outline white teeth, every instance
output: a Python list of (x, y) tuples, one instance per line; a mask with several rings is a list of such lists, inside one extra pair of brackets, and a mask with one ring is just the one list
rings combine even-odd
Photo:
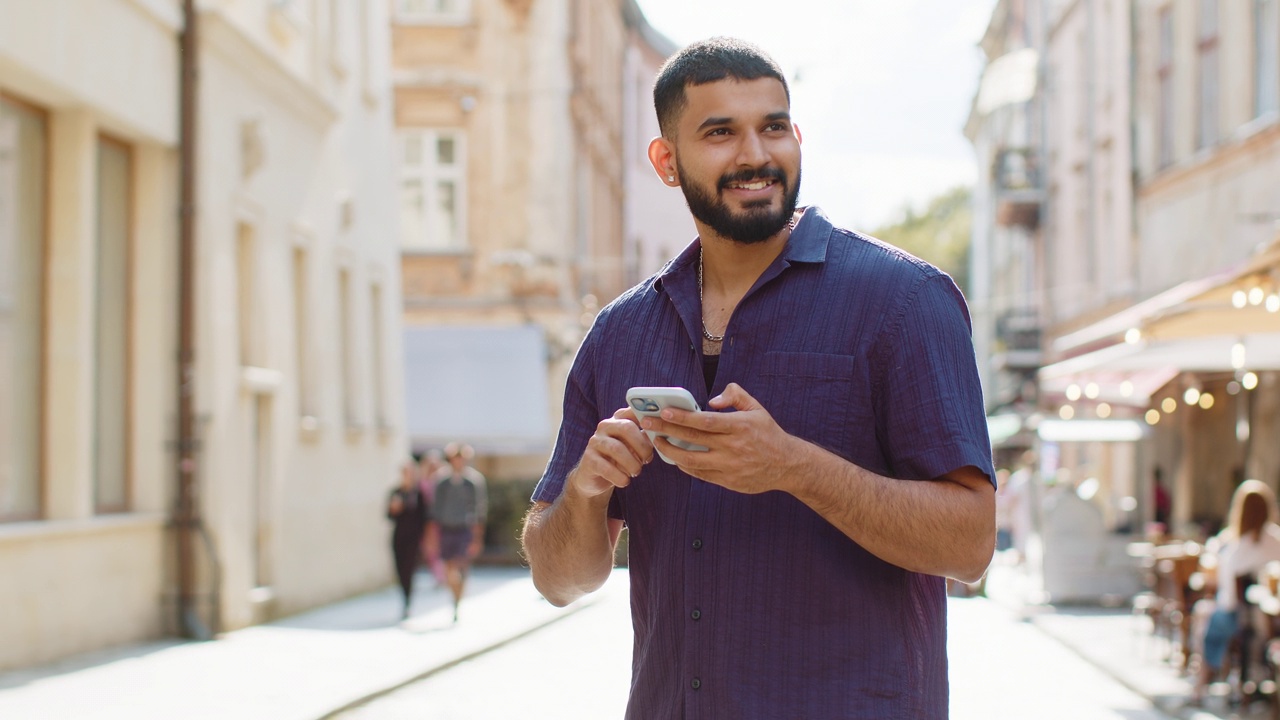
[(735, 184), (735, 187), (748, 190), (758, 190), (763, 189), (771, 183), (764, 181), (757, 181), (757, 182), (746, 184)]

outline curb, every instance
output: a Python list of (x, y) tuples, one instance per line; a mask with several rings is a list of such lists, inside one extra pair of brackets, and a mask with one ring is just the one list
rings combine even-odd
[(581, 611), (596, 604), (600, 599), (598, 595), (592, 594), (575, 602), (556, 615), (512, 635), (500, 639), (492, 643), (431, 667), (407, 679), (402, 680), (375, 691), (367, 693), (319, 716), (315, 720), (335, 720), (344, 713), (350, 712), (381, 698), (473, 659), (477, 658), (538, 632), (576, 614)]

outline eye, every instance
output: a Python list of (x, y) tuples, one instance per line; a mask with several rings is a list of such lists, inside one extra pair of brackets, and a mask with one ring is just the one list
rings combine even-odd
[(723, 136), (729, 134), (729, 129), (721, 127), (719, 128), (715, 128), (709, 131), (707, 134), (708, 137), (715, 136)]

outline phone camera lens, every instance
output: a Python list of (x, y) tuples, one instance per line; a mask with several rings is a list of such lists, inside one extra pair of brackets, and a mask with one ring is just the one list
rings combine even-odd
[(646, 401), (641, 398), (633, 398), (630, 402), (634, 409), (643, 411), (645, 409), (645, 405)]
[(646, 400), (644, 404), (644, 411), (649, 412), (657, 412), (659, 409), (658, 405), (652, 401)]

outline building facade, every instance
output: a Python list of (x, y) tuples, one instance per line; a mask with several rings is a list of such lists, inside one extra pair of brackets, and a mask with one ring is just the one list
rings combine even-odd
[(669, 260), (677, 255), (698, 234), (681, 192), (663, 183), (648, 159), (647, 151), (651, 140), (660, 135), (653, 99), (653, 86), (657, 73), (666, 59), (679, 49), (676, 45), (649, 26), (634, 0), (628, 0), (623, 6), (627, 27), (627, 42), (623, 78), (623, 151), (625, 200), (624, 217), (624, 285), (633, 285), (659, 270)]
[[(1045, 261), (1054, 271), (1043, 273), (1046, 358), (1052, 364), (1075, 350), (1065, 350), (1062, 339), (1081, 327), (1132, 305), (1138, 298), (1136, 283), (1138, 238), (1133, 212), (1131, 93), (1132, 86), (1130, 8), (1124, 0), (1083, 0), (1054, 5), (1047, 19), (1043, 96), (1046, 109), (1046, 176)], [(1065, 442), (1045, 441), (1049, 453), (1066, 481), (1077, 483), (1092, 478), (1097, 482), (1097, 499), (1109, 528), (1134, 523), (1149, 507), (1127, 511), (1125, 498), (1149, 498), (1149, 488), (1141, 480), (1137, 442), (1115, 442), (1104, 435)], [(1050, 369), (1040, 371), (1040, 395), (1050, 417), (1063, 422), (1097, 420), (1140, 423), (1153, 391), (1170, 379), (1166, 372), (1152, 375), (1091, 375), (1085, 379)]]
[[(1182, 537), (1202, 537), (1222, 523), (1233, 487), (1246, 476), (1280, 485), (1276, 372), (1280, 354), (1280, 293), (1275, 282), (1280, 189), (1280, 15), (1275, 1), (1165, 0), (1161, 2), (1080, 0), (1043, 2), (1045, 49), (1037, 93), (1046, 107), (1041, 251), (1034, 276), (1041, 305), (1043, 365), (1036, 374), (1038, 402), (1031, 430), (1045, 479), (1093, 480), (1110, 529), (1137, 532), (1154, 517), (1154, 477), (1161, 476), (1171, 492), (1173, 509), (1169, 532)], [(991, 18), (995, 28), (1005, 1)]]
[[(98, 648), (180, 632), (199, 635), (246, 625), (381, 586), (389, 579), (383, 503), (405, 450), (401, 396), (400, 303), (386, 13), (379, 2), (215, 0), (197, 3), (199, 84), (184, 87), (179, 73), (183, 4), (177, 0), (107, 0), (89, 5), (3, 1), (0, 10), (0, 175), (0, 506), (0, 603), (1, 669), (35, 664)], [(178, 568), (171, 517), (176, 500), (179, 307), (179, 182), (185, 170), (194, 176), (194, 279), (195, 497), (201, 523), (194, 568)], [(179, 107), (184, 89), (192, 89), (198, 110), (195, 162), (182, 167)], [(177, 577), (192, 572), (197, 601), (186, 619), (177, 619)]]
[[(533, 3), (508, 0), (460, 0), (449, 4), (394, 0), (392, 20), (404, 289), (408, 419), (412, 446), (421, 451), (458, 439), (475, 445), (481, 469), (495, 479), (532, 479), (540, 474), (555, 438), (566, 374), (577, 347), (599, 308), (629, 286), (639, 275), (639, 242), (626, 223), (637, 222), (629, 210), (643, 188), (631, 171), (643, 113), (652, 114), (652, 100), (639, 101), (639, 78), (666, 50), (633, 3), (566, 0)], [(648, 219), (681, 209), (669, 203)]]
[[(1137, 224), (1140, 237), (1135, 285), (1140, 298), (1154, 297), (1173, 288), (1210, 293), (1186, 302), (1188, 324), (1183, 329), (1152, 327), (1145, 334), (1151, 349), (1184, 346), (1178, 374), (1159, 398), (1181, 400), (1180, 409), (1155, 426), (1156, 444), (1152, 458), (1172, 484), (1174, 524), (1188, 529), (1211, 524), (1225, 515), (1232, 487), (1244, 478), (1259, 478), (1274, 488), (1280, 485), (1280, 378), (1276, 376), (1280, 323), (1280, 299), (1267, 300), (1277, 294), (1275, 262), (1264, 253), (1280, 234), (1280, 3), (1272, 1), (1175, 0), (1136, 6), (1135, 59), (1137, 82), (1134, 118)], [(1208, 393), (1220, 401), (1207, 408), (1187, 400)], [(1236, 307), (1231, 297), (1242, 293), (1246, 302)]]
[(988, 61), (964, 129), (976, 152), (978, 177), (973, 194), (973, 225), (970, 258), (971, 295), (969, 303), (986, 405), (990, 414), (1007, 417), (1019, 425), (1007, 432), (995, 432), (997, 449), (1007, 446), (1015, 453), (1026, 443), (1018, 431), (1022, 418), (1034, 411), (1037, 401), (1035, 374), (1041, 363), (1044, 252), (1042, 214), (1045, 203), (1045, 163), (1043, 95), (1037, 93), (1044, 41), (1039, 5), (1021, 0), (1000, 0), (980, 45)]

